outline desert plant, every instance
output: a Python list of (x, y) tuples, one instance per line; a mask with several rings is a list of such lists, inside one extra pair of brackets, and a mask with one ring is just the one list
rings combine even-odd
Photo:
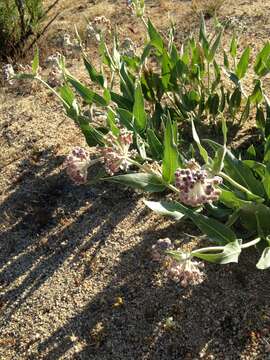
[(5, 0), (0, 2), (0, 37), (1, 41), (0, 46), (0, 53), (1, 57), (6, 58), (15, 54), (21, 51), (25, 43), (31, 35), (35, 34), (36, 31), (43, 14), (42, 0)]
[[(89, 166), (99, 162), (105, 165), (96, 178), (103, 181), (111, 181), (148, 192), (162, 192), (166, 189), (176, 194), (180, 202), (145, 202), (148, 207), (161, 214), (171, 216), (178, 220), (184, 217), (191, 219), (214, 244), (209, 247), (183, 254), (177, 250), (167, 249), (166, 256), (172, 259), (173, 273), (180, 273), (181, 282), (185, 283), (188, 279), (195, 283), (202, 279), (191, 259), (195, 257), (208, 261), (222, 263), (237, 262), (240, 252), (247, 247), (255, 246), (261, 250), (261, 256), (257, 266), (261, 269), (270, 267), (269, 246), (270, 229), (268, 220), (270, 212), (269, 169), (270, 119), (270, 103), (262, 87), (263, 78), (270, 70), (270, 47), (268, 42), (257, 56), (254, 64), (255, 84), (251, 94), (247, 95), (241, 82), (249, 68), (249, 48), (244, 49), (238, 61), (236, 38), (232, 39), (229, 53), (223, 52), (224, 64), (220, 65), (214, 60), (222, 35), (222, 28), (218, 28), (212, 39), (208, 39), (203, 19), (201, 23), (199, 40), (191, 39), (179, 52), (174, 44), (172, 34), (167, 45), (149, 19), (146, 24), (148, 35), (148, 42), (140, 55), (128, 52), (119, 46), (117, 36), (113, 36), (112, 48), (107, 47), (101, 32), (99, 45), (102, 62), (101, 70), (96, 70), (83, 51), (84, 65), (93, 84), (91, 88), (79, 81), (66, 69), (64, 57), (58, 57), (58, 66), (62, 74), (63, 85), (54, 90), (39, 74), (38, 52), (32, 64), (32, 73), (20, 74), (14, 77), (34, 79), (48, 87), (62, 102), (67, 114), (80, 127), (88, 145), (96, 148), (94, 160), (84, 149), (76, 148), (65, 162), (68, 174), (76, 184), (88, 183), (87, 175)], [(233, 154), (227, 147), (227, 117), (238, 118), (240, 124), (249, 117), (251, 106), (256, 109), (257, 126), (260, 131), (259, 143), (249, 147), (245, 157)], [(206, 118), (221, 125), (224, 141), (222, 145), (212, 140), (201, 141), (195, 128)], [(194, 142), (190, 152), (183, 151), (182, 124), (190, 128)], [(95, 106), (103, 108), (106, 115), (105, 120), (97, 121), (92, 114)], [(221, 81), (221, 72), (225, 73), (233, 88), (226, 88), (226, 82)], [(203, 166), (190, 157), (202, 158)], [(122, 170), (128, 174), (117, 174)], [(109, 70), (106, 77), (105, 65)], [(148, 67), (152, 60), (153, 68)]]

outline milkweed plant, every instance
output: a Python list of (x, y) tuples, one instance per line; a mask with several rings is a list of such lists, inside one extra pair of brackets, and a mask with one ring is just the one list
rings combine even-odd
[[(178, 221), (185, 218), (190, 219), (208, 239), (210, 246), (186, 252), (176, 248), (169, 238), (159, 240), (152, 248), (153, 260), (160, 262), (165, 269), (167, 276), (183, 286), (200, 283), (204, 278), (203, 261), (222, 264), (237, 262), (242, 251), (249, 247), (255, 247), (258, 252), (257, 269), (270, 268), (270, 103), (263, 86), (265, 76), (270, 72), (270, 43), (267, 42), (251, 64), (249, 46), (239, 55), (237, 40), (233, 35), (228, 51), (222, 47), (223, 27), (217, 22), (213, 33), (207, 33), (205, 23), (202, 17), (198, 37), (192, 37), (179, 47), (174, 40), (175, 28), (171, 27), (168, 36), (162, 36), (149, 19), (144, 19), (144, 1), (138, 0), (128, 3), (136, 16), (142, 20), (146, 30), (145, 44), (141, 51), (129, 38), (120, 43), (116, 33), (112, 31), (106, 20), (102, 19), (88, 24), (88, 30), (98, 43), (100, 58), (100, 69), (95, 68), (88, 57), (82, 41), (77, 33), (74, 42), (69, 41), (69, 50), (80, 48), (81, 56), (91, 83), (87, 86), (70, 73), (65, 65), (65, 57), (59, 54), (52, 58), (55, 81), (42, 78), (37, 51), (32, 64), (32, 72), (15, 74), (9, 65), (5, 67), (6, 79), (31, 79), (40, 82), (56, 95), (62, 103), (67, 116), (71, 118), (81, 130), (91, 151), (77, 147), (67, 157), (64, 163), (67, 173), (75, 184), (89, 184), (88, 171), (91, 166), (98, 163), (100, 167), (97, 177), (99, 181), (109, 181), (150, 193), (172, 192), (174, 201), (145, 201), (146, 206), (162, 216), (169, 216)], [(243, 155), (238, 149), (233, 153), (227, 146), (227, 136), (231, 126), (236, 124), (240, 128), (250, 117), (255, 117), (259, 141), (248, 148)], [(221, 144), (210, 138), (200, 140), (199, 129), (210, 127), (222, 133), (223, 140)], [(243, 86), (246, 73), (253, 77), (253, 87), (249, 93)], [(192, 143), (185, 140), (186, 128), (189, 132)], [(109, 36), (111, 40), (108, 46), (104, 38)], [(108, 35), (102, 24), (110, 28)]]

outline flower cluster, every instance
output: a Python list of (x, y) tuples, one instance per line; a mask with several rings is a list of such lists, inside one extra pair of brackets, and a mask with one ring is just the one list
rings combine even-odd
[(186, 287), (190, 284), (191, 285), (196, 285), (201, 283), (204, 279), (204, 273), (200, 270), (203, 266), (202, 262), (192, 261), (189, 254), (182, 254), (182, 261), (177, 261), (173, 260), (168, 266), (166, 271), (166, 275), (171, 279), (176, 282), (180, 283), (182, 287)]
[(2, 68), (2, 72), (3, 80), (7, 82), (8, 84), (12, 85), (13, 83), (12, 78), (15, 74), (13, 67), (11, 64), (4, 64)]
[(71, 41), (71, 39), (70, 35), (66, 33), (66, 34), (63, 35), (62, 42), (62, 46), (66, 56), (73, 56), (78, 57), (81, 53), (81, 46), (77, 40)]
[(119, 136), (114, 135), (110, 132), (106, 135), (105, 139), (106, 145), (103, 147), (99, 147), (98, 149), (105, 167), (106, 172), (111, 176), (120, 170), (128, 171), (127, 170), (130, 164), (131, 163), (127, 160), (136, 154), (134, 151), (130, 151), (130, 146), (133, 141), (132, 136), (132, 132), (121, 128)]
[(179, 252), (180, 260), (173, 259), (170, 255), (166, 254), (166, 251), (170, 250), (174, 250), (174, 246), (169, 238), (159, 239), (156, 244), (152, 246), (152, 259), (162, 263), (166, 270), (165, 275), (172, 280), (181, 284), (181, 286), (185, 287), (189, 284), (194, 285), (201, 283), (204, 279), (204, 273), (199, 269), (203, 267), (203, 264), (199, 262), (194, 261), (190, 258), (190, 254), (182, 253)]
[(106, 18), (106, 17), (102, 15), (102, 16), (95, 17), (92, 23), (91, 23), (96, 32), (100, 32), (98, 33), (104, 32), (111, 29), (111, 24), (110, 20)]
[(135, 56), (135, 52), (136, 50), (135, 45), (131, 39), (129, 38), (125, 38), (121, 44), (120, 47), (120, 52), (122, 55), (130, 57), (134, 57)]
[(62, 85), (64, 80), (63, 75), (59, 67), (54, 65), (50, 70), (48, 74), (47, 81), (48, 84), (52, 87), (57, 87)]
[(156, 244), (152, 246), (152, 260), (162, 262), (170, 258), (166, 255), (165, 251), (169, 250), (173, 250), (174, 247), (169, 238), (164, 238), (166, 239), (159, 239)]
[(175, 173), (175, 183), (176, 187), (180, 190), (180, 201), (187, 205), (195, 207), (207, 203), (218, 200), (221, 191), (215, 187), (222, 183), (222, 178), (215, 176), (213, 178), (209, 178), (209, 176), (206, 170), (200, 168), (200, 167), (193, 159), (187, 163), (187, 167), (184, 169), (178, 169)]
[(108, 29), (110, 32), (111, 28), (111, 23), (109, 19), (108, 19), (104, 16), (97, 16), (99, 17), (95, 17), (93, 21), (88, 23), (86, 30), (87, 39), (92, 42), (97, 43), (101, 40), (101, 34), (105, 33)]
[[(46, 67), (49, 68), (53, 68), (57, 66), (58, 66), (59, 61), (61, 57), (61, 54), (59, 52), (55, 52), (57, 53), (51, 55), (46, 58), (45, 63)], [(64, 40), (63, 41), (64, 43)]]
[(78, 185), (86, 183), (87, 179), (87, 172), (90, 165), (90, 157), (88, 152), (83, 149), (79, 147), (75, 147), (72, 152), (66, 159), (64, 163), (68, 176)]

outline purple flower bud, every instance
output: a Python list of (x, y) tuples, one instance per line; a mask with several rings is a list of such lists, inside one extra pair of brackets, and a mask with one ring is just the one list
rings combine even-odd
[(200, 206), (204, 203), (208, 203), (217, 199), (220, 195), (221, 191), (214, 187), (222, 183), (222, 179), (216, 176), (213, 178), (209, 178), (206, 170), (199, 168), (199, 165), (195, 161), (191, 161), (186, 165), (190, 167), (187, 169), (177, 169), (175, 173), (176, 177), (175, 185), (180, 191), (180, 200), (184, 203), (191, 206)]

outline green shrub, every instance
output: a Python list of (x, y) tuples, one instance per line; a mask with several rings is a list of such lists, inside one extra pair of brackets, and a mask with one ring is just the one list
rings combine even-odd
[(38, 26), (43, 14), (42, 0), (2, 0), (0, 3), (0, 55), (3, 59), (21, 52), (26, 42), (30, 36), (36, 33)]

